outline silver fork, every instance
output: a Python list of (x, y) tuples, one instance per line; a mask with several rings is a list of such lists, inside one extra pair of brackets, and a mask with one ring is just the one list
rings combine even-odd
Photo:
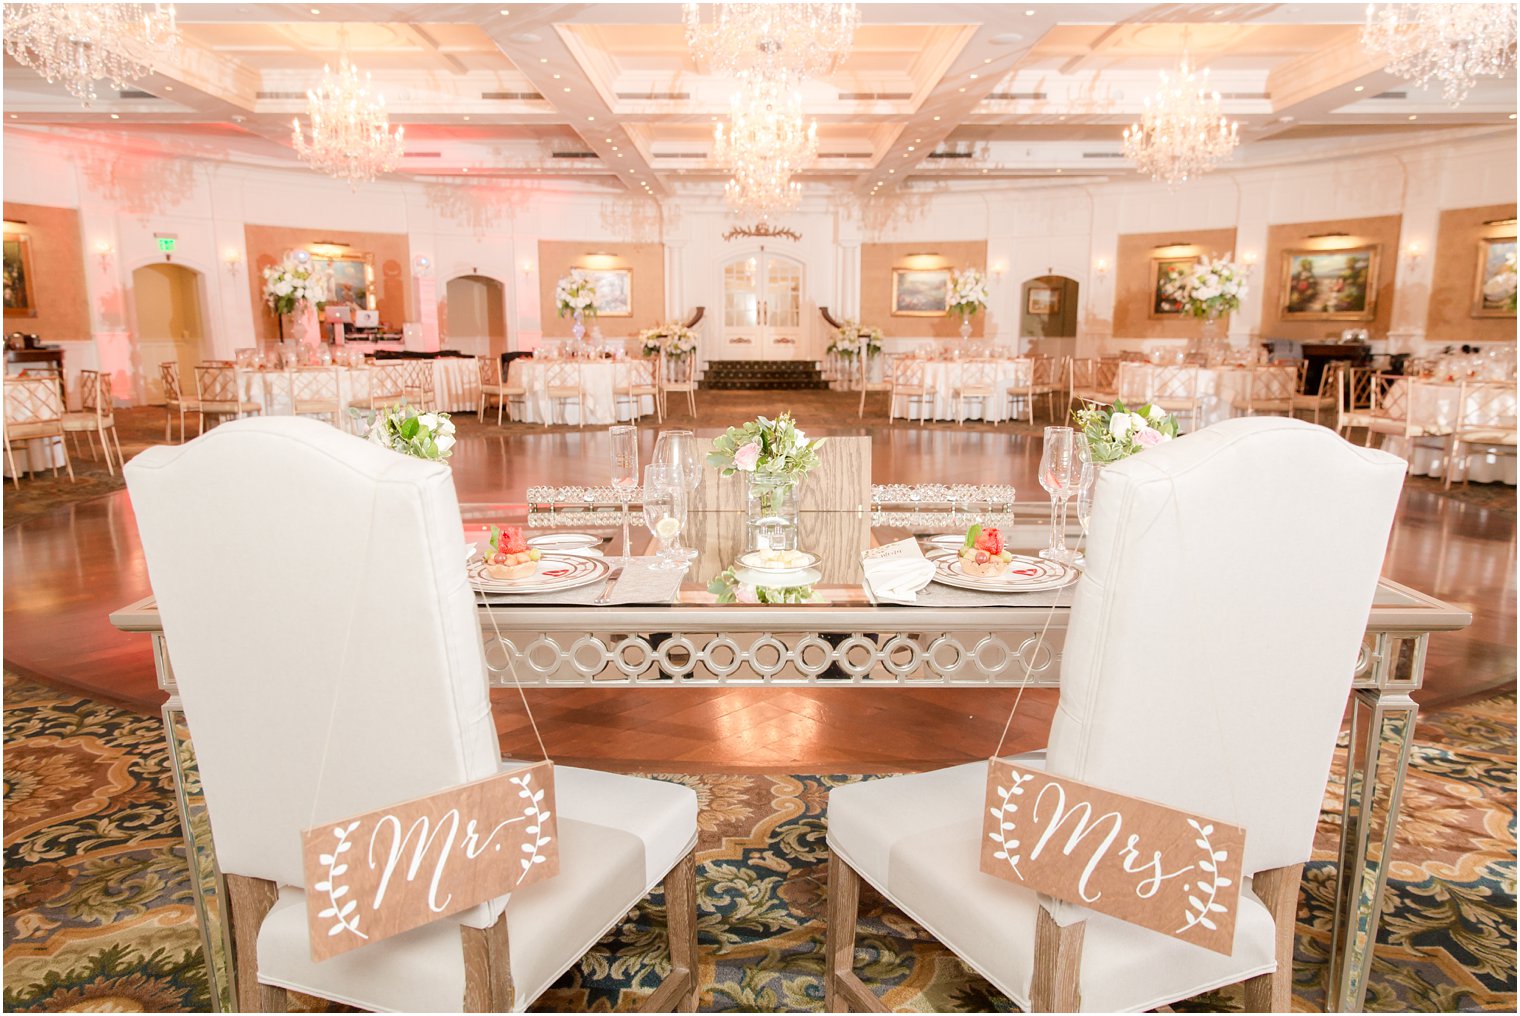
[(596, 605), (604, 605), (610, 603), (610, 598), (617, 582), (625, 568), (620, 565), (613, 568), (608, 577), (605, 587), (593, 603)]

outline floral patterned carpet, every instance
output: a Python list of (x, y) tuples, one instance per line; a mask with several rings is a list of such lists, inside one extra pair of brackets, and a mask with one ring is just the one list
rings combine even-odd
[[(207, 1009), (208, 998), (159, 719), (5, 676), (4, 1007), (13, 1011), (186, 1011)], [(1515, 776), (1516, 698), (1511, 694), (1429, 714), (1419, 727), (1367, 1006), (1376, 1011), (1514, 1010), (1516, 998)], [(661, 776), (696, 788), (700, 799), (699, 885), (702, 1009), (728, 1011), (806, 1011), (822, 1009), (826, 791), (860, 776)], [(1007, 1011), (1007, 1000), (867, 888), (863, 902), (856, 968), (892, 1008), (911, 1011)], [(595, 1011), (631, 1007), (664, 971), (663, 906), (658, 895), (639, 907), (535, 1005), (542, 1011)], [(1295, 971), (1296, 1008), (1321, 1010), (1334, 880), (1329, 862), (1339, 789), (1333, 781), (1300, 902)], [(1178, 1006), (1189, 1010), (1240, 1009), (1239, 996), (1220, 991)]]

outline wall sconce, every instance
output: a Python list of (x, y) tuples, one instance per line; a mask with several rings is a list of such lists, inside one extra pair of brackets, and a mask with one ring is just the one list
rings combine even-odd
[(414, 276), (420, 278), (425, 277), (431, 274), (432, 264), (430, 257), (420, 254), (414, 257), (413, 264), (413, 272)]
[(241, 255), (239, 251), (233, 248), (229, 248), (224, 253), (223, 257), (224, 263), (229, 273), (234, 276), (238, 275), (241, 265)]
[(992, 263), (990, 270), (991, 275), (996, 279), (1000, 280), (1009, 268), (1004, 260), (1000, 259)]
[(1254, 251), (1247, 251), (1242, 254), (1242, 261), (1248, 275), (1254, 274), (1258, 263), (1258, 254)]
[(108, 269), (111, 257), (114, 252), (114, 248), (107, 240), (100, 240), (95, 244), (95, 248), (100, 260), (102, 270)]
[(525, 259), (520, 265), (520, 270), (525, 277), (530, 276), (533, 272), (535, 267), (534, 262), (530, 259)]
[(1095, 270), (1097, 275), (1101, 278), (1106, 276), (1109, 270), (1109, 263), (1108, 259), (1099, 257), (1095, 262)]
[(1422, 244), (1418, 241), (1412, 241), (1405, 247), (1406, 260), (1408, 267), (1412, 270), (1417, 269), (1424, 256), (1424, 250)]

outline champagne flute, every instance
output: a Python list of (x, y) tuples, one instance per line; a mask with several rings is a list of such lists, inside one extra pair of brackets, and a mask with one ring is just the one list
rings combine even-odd
[[(689, 512), (702, 479), (703, 461), (697, 447), (694, 433), (688, 429), (661, 430), (658, 435), (651, 462), (670, 465), (677, 469), (687, 494), (687, 504)], [(678, 541), (675, 549), (685, 560), (693, 560), (699, 555), (695, 549), (681, 548)]]
[(611, 483), (622, 506), (622, 538), (623, 554), (618, 562), (626, 567), (631, 557), (629, 522), (629, 505), (639, 481), (638, 440), (636, 427), (631, 425), (614, 425), (608, 428), (611, 446)]
[[(1080, 464), (1080, 475), (1077, 493), (1077, 514), (1084, 544), (1089, 532), (1095, 490), (1100, 468), (1092, 459), (1090, 446), (1085, 434), (1077, 433), (1077, 446)], [(1086, 555), (1079, 553), (1075, 563), (1083, 564)]]
[(1049, 426), (1044, 429), (1043, 451), (1039, 471), (1040, 485), (1051, 495), (1051, 540), (1049, 548), (1039, 552), (1041, 557), (1063, 563), (1072, 563), (1075, 555), (1066, 545), (1065, 538), (1067, 507), (1069, 499), (1076, 492), (1081, 479), (1081, 464), (1077, 450), (1073, 427)]
[(683, 476), (678, 467), (659, 463), (646, 466), (642, 508), (646, 524), (652, 534), (661, 544), (657, 563), (650, 566), (656, 570), (683, 569), (687, 567), (686, 557), (678, 552), (680, 535), (686, 524), (687, 510), (687, 493)]

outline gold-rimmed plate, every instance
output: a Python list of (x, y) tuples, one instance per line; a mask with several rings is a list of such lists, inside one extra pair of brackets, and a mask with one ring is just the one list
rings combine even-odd
[(1076, 580), (1081, 575), (1077, 569), (1069, 565), (1033, 556), (1014, 555), (1007, 570), (998, 575), (982, 576), (967, 574), (957, 553), (953, 552), (937, 552), (930, 555), (935, 565), (933, 580), (947, 586), (986, 592), (1020, 593), (1046, 591), (1063, 587)]
[(483, 561), (477, 559), (468, 564), (467, 570), (470, 583), (477, 591), (492, 594), (516, 594), (556, 592), (575, 588), (604, 580), (612, 569), (605, 558), (573, 554), (544, 553), (539, 559), (535, 573), (520, 579), (503, 580), (490, 577)]

